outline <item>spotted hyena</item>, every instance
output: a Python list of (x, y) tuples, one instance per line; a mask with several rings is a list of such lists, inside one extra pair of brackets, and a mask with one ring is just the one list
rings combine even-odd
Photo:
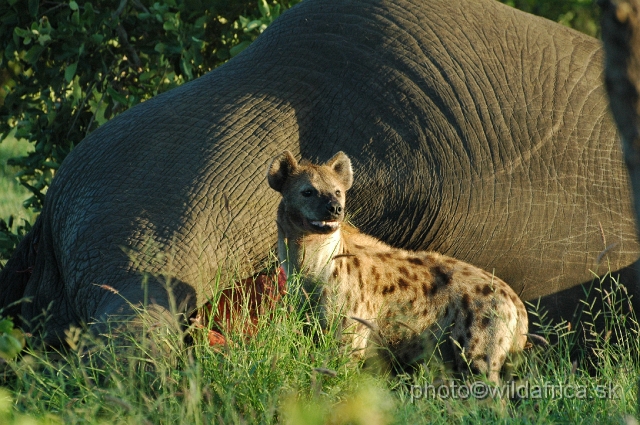
[(528, 323), (526, 310), (521, 300), (505, 282), (487, 272), (467, 263), (433, 252), (414, 252), (393, 248), (370, 236), (361, 233), (344, 221), (345, 194), (354, 181), (350, 159), (341, 151), (322, 166), (303, 161), (299, 164), (290, 152), (286, 151), (271, 162), (267, 177), (270, 186), (282, 194), (277, 216), (279, 259), (288, 275), (299, 273), (303, 276), (305, 289), (324, 326), (337, 318), (344, 327), (351, 327), (354, 332), (348, 334), (356, 356), (363, 356), (367, 345), (375, 341), (401, 365), (410, 365), (423, 358), (430, 349), (458, 370), (485, 374), (490, 381), (498, 382), (500, 371), (508, 355), (524, 349)]

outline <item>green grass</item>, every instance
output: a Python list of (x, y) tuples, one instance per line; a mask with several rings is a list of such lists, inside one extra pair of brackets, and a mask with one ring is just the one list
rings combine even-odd
[(34, 219), (34, 213), (25, 209), (22, 204), (26, 199), (30, 197), (30, 192), (25, 188), (19, 184), (15, 176), (19, 169), (8, 165), (7, 161), (11, 158), (25, 155), (29, 150), (34, 148), (25, 140), (19, 140), (10, 135), (0, 142), (0, 218), (7, 220), (10, 216), (14, 216), (14, 226), (22, 223), (21, 219), (26, 219), (33, 223)]
[[(150, 338), (133, 335), (129, 338), (129, 348), (117, 348), (113, 340), (97, 341), (78, 329), (70, 331), (67, 339), (71, 348), (63, 354), (31, 348), (19, 359), (5, 364), (0, 379), (0, 420), (2, 424), (36, 423), (95, 424), (242, 424), (247, 423), (332, 424), (495, 423), (553, 424), (631, 423), (636, 407), (636, 388), (639, 374), (637, 324), (634, 317), (620, 314), (620, 291), (614, 291), (612, 301), (604, 312), (609, 332), (590, 336), (597, 366), (595, 375), (588, 374), (571, 362), (569, 352), (573, 335), (565, 324), (546, 325), (543, 333), (546, 338), (559, 337), (558, 344), (550, 348), (530, 348), (517, 368), (518, 384), (528, 389), (530, 397), (518, 401), (485, 400), (420, 397), (419, 389), (432, 383), (425, 367), (414, 375), (396, 378), (381, 375), (353, 364), (331, 333), (322, 334), (314, 340), (306, 326), (317, 327), (317, 323), (294, 307), (294, 296), (284, 300), (272, 316), (262, 316), (257, 336), (246, 338), (233, 332), (228, 336), (233, 343), (217, 351), (207, 346), (205, 330), (191, 329), (196, 343), (186, 345), (181, 339), (162, 332), (154, 332)], [(534, 312), (529, 319), (535, 322), (543, 315)], [(612, 334), (620, 340), (612, 345)]]

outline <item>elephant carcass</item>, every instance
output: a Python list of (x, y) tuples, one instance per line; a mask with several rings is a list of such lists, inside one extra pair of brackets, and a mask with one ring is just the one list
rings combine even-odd
[[(0, 307), (27, 296), (32, 300), (8, 311), (30, 321), (49, 307), (46, 341), (54, 342), (68, 325), (130, 313), (129, 304), (148, 303), (155, 317), (168, 317), (171, 300), (164, 287), (167, 276), (180, 311), (188, 312), (208, 301), (220, 276), (247, 275), (274, 245), (276, 200), (265, 184), (264, 173), (269, 159), (286, 148), (305, 158), (324, 161), (341, 149), (353, 159), (356, 178), (347, 207), (360, 229), (393, 245), (411, 249), (435, 250), (495, 272), (528, 301), (540, 297), (551, 318), (570, 320), (584, 293), (581, 285), (609, 269), (622, 272), (623, 283), (638, 255), (628, 180), (602, 82), (603, 51), (598, 40), (491, 0), (355, 0), (349, 1), (307, 0), (284, 14), (239, 56), (203, 77), (132, 108), (95, 131), (68, 156), (51, 185), (41, 216), (0, 275)], [(628, 291), (639, 300), (640, 288), (631, 284)]]

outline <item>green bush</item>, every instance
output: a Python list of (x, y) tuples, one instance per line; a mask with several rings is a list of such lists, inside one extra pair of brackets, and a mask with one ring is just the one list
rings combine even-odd
[[(33, 194), (23, 205), (38, 211), (42, 206), (47, 188), (56, 170), (73, 147), (104, 122), (140, 102), (202, 75), (242, 51), (284, 10), (301, 0), (168, 0), (74, 1), (53, 2), (42, 0), (6, 0), (0, 3), (0, 129), (0, 140), (5, 138), (13, 128), (17, 127), (15, 138), (24, 138), (35, 145), (35, 150), (26, 156), (11, 159), (9, 164), (19, 166), (18, 179)], [(15, 235), (16, 230), (2, 220), (0, 226), (1, 239), (0, 258), (8, 258), (22, 235)]]
[(600, 14), (599, 9), (593, 0), (499, 0), (502, 2), (516, 8), (549, 19), (580, 31), (592, 36), (600, 36), (599, 18)]

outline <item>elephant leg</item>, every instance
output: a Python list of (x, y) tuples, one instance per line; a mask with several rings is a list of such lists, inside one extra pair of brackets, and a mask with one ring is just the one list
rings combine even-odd
[[(187, 313), (195, 309), (196, 295), (193, 287), (177, 279), (154, 274), (145, 274), (128, 269), (124, 257), (118, 262), (102, 262), (99, 258), (88, 264), (81, 280), (70, 281), (63, 278), (58, 265), (61, 260), (55, 257), (49, 232), (45, 229), (41, 235), (32, 273), (22, 292), (17, 284), (14, 297), (30, 299), (20, 305), (19, 317), (23, 319), (25, 329), (38, 336), (38, 340), (50, 346), (64, 345), (65, 331), (71, 326), (88, 326), (94, 335), (106, 335), (110, 329), (117, 329), (123, 336), (125, 330), (139, 335), (139, 331), (154, 329), (166, 330), (177, 335), (186, 323)], [(3, 285), (11, 284), (11, 279), (2, 279)], [(103, 279), (108, 270), (110, 279)], [(122, 250), (118, 249), (122, 257)]]
[(33, 340), (51, 346), (58, 347), (64, 339), (64, 332), (72, 325), (79, 326), (81, 323), (75, 309), (66, 295), (65, 284), (54, 253), (53, 244), (45, 226), (43, 225), (31, 274), (26, 284), (22, 295), (25, 301), (20, 304), (20, 317), (23, 329), (38, 337)]
[(31, 230), (20, 243), (15, 252), (0, 273), (0, 306), (6, 306), (0, 310), (0, 316), (5, 317), (12, 317), (16, 325), (21, 325), (20, 318), (21, 305), (20, 301), (24, 299), (25, 290), (34, 270), (42, 225), (42, 220), (38, 219)]
[(98, 287), (102, 294), (101, 300), (97, 306), (94, 318), (95, 322), (90, 323), (90, 328), (94, 334), (101, 335), (112, 334), (127, 336), (146, 334), (150, 332), (160, 335), (180, 336), (188, 323), (187, 319), (189, 314), (195, 308), (196, 298), (195, 290), (189, 285), (174, 278), (154, 277), (145, 277), (138, 275), (129, 277), (130, 283), (126, 285), (120, 284), (124, 289), (117, 290), (107, 285), (102, 285)]

